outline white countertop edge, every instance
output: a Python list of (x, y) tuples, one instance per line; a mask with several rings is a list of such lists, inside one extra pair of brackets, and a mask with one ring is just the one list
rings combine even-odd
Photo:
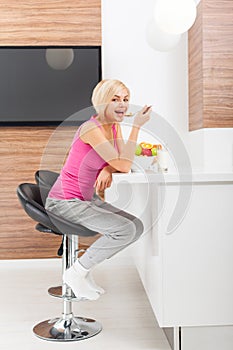
[(204, 182), (208, 183), (213, 182), (233, 182), (233, 172), (225, 173), (206, 173), (202, 172), (198, 173), (195, 172), (191, 174), (187, 174), (183, 173), (180, 177), (178, 173), (157, 173), (150, 171), (142, 172), (132, 173), (134, 172), (126, 173), (113, 173), (113, 182), (116, 183), (124, 182), (133, 183), (186, 183), (193, 182), (191, 183), (200, 182)]

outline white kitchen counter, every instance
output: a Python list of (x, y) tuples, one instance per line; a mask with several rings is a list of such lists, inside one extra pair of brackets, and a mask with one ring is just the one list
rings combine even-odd
[[(180, 340), (183, 339), (184, 350), (194, 349), (187, 345), (193, 343), (200, 350), (204, 349), (219, 350), (219, 341), (223, 350), (233, 349), (233, 256), (232, 252), (233, 242), (233, 173), (211, 173), (195, 172), (191, 175), (164, 174), (148, 172), (144, 173), (113, 174), (113, 183), (110, 189), (106, 190), (106, 200), (116, 206), (130, 212), (142, 220), (145, 228), (143, 236), (130, 248), (147, 295), (160, 327), (170, 327), (175, 330), (174, 349), (178, 349)], [(171, 232), (167, 230), (179, 198), (182, 211), (179, 222)], [(192, 341), (202, 339), (202, 344)], [(181, 205), (186, 201), (185, 207)]]
[(138, 173), (113, 173), (113, 179), (114, 183), (118, 183), (122, 181), (126, 181), (130, 183), (144, 183), (148, 182), (153, 183), (167, 183), (188, 182), (191, 180), (193, 182), (233, 182), (233, 172), (225, 173), (215, 173), (195, 172), (192, 174), (181, 174), (181, 178), (177, 173), (157, 173), (148, 170), (144, 172)]

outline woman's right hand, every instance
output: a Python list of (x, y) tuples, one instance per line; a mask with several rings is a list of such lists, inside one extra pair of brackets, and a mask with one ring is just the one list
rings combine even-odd
[(134, 119), (133, 125), (140, 128), (142, 126), (150, 119), (150, 114), (152, 109), (146, 105), (146, 106), (143, 107), (142, 110), (137, 113)]

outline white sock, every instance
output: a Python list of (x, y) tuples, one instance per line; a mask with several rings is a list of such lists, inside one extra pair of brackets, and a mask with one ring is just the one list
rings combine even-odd
[(101, 294), (104, 294), (105, 292), (105, 290), (103, 288), (96, 284), (96, 283), (93, 277), (92, 272), (93, 271), (89, 271), (86, 276), (86, 280), (87, 280), (91, 288)]
[(74, 264), (74, 268), (78, 270), (83, 277), (85, 277), (89, 284), (91, 289), (92, 289), (101, 294), (104, 294), (105, 292), (105, 291), (102, 287), (98, 286), (94, 280), (92, 273), (92, 271), (87, 269), (83, 267), (83, 265), (79, 263), (79, 260), (75, 260), (77, 261)]
[(83, 268), (85, 267), (81, 264), (80, 263), (78, 259), (77, 259), (73, 265), (75, 269), (78, 273), (80, 273), (81, 276), (85, 278), (90, 271), (89, 269)]
[(63, 280), (72, 290), (77, 298), (84, 299), (92, 300), (96, 300), (98, 299), (100, 294), (96, 291), (91, 288), (86, 278), (87, 274), (88, 274), (89, 270), (86, 270), (77, 260), (74, 265), (73, 265), (64, 272), (63, 276)]

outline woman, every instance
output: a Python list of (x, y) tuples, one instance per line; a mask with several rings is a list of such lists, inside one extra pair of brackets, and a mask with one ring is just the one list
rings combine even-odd
[(73, 265), (64, 272), (63, 281), (70, 286), (77, 297), (92, 300), (97, 299), (104, 290), (95, 283), (91, 274), (92, 267), (113, 255), (138, 239), (143, 231), (143, 224), (139, 219), (130, 214), (116, 208), (100, 199), (94, 192), (102, 191), (111, 185), (113, 172), (129, 172), (134, 156), (138, 134), (141, 126), (149, 120), (151, 109), (146, 106), (136, 114), (128, 140), (125, 144), (122, 138), (120, 125), (128, 108), (130, 93), (127, 87), (121, 82), (117, 80), (103, 80), (94, 88), (92, 96), (92, 102), (97, 114), (81, 125), (74, 138), (68, 157), (60, 175), (49, 193), (46, 203), (46, 209), (55, 213), (75, 223), (79, 223), (92, 230), (102, 234)]

